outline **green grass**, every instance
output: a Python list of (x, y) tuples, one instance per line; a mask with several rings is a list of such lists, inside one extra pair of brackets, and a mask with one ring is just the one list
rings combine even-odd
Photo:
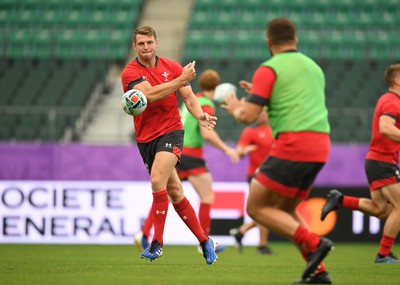
[[(49, 284), (62, 285), (71, 284), (100, 285), (104, 284), (111, 285), (127, 284), (136, 285), (200, 285), (271, 284), (290, 284), (300, 277), (305, 265), (295, 247), (289, 242), (274, 242), (270, 244), (275, 254), (270, 256), (256, 255), (254, 247), (245, 247), (243, 254), (239, 254), (234, 247), (228, 247), (226, 251), (219, 254), (218, 262), (212, 266), (207, 265), (195, 246), (164, 246), (164, 255), (152, 263), (139, 258), (139, 253), (136, 247), (132, 246), (63, 245), (26, 245), (0, 244), (0, 284), (11, 285), (18, 284), (45, 285)], [(400, 264), (378, 264), (372, 263), (379, 244), (359, 244), (337, 243), (335, 249), (328, 256), (325, 263), (334, 283), (345, 285), (364, 284), (400, 284)]]

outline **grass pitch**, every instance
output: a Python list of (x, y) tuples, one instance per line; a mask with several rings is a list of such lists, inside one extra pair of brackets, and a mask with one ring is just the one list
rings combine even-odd
[[(202, 285), (206, 284), (215, 285), (291, 284), (294, 280), (298, 280), (304, 269), (305, 264), (294, 246), (288, 242), (272, 242), (270, 245), (275, 254), (265, 256), (256, 254), (255, 247), (245, 247), (243, 253), (239, 254), (234, 247), (229, 247), (223, 252), (219, 254), (218, 262), (210, 266), (206, 264), (204, 259), (195, 246), (164, 246), (164, 252), (162, 257), (152, 262), (140, 259), (138, 249), (133, 246), (64, 245), (26, 245), (0, 244), (0, 283), (6, 285), (24, 284), (39, 285), (53, 284), (58, 285), (117, 285), (121, 284), (142, 285)], [(327, 269), (333, 280), (333, 284), (349, 285), (360, 284), (366, 285), (373, 284), (400, 284), (400, 264), (377, 264), (373, 262), (379, 244), (367, 244), (337, 243), (334, 250), (330, 252), (325, 262)]]

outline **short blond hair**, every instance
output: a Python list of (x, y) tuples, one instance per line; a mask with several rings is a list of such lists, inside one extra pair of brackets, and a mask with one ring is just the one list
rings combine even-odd
[(395, 63), (397, 64), (392, 64), (387, 67), (385, 71), (385, 80), (387, 83), (389, 87), (391, 87), (395, 85), (395, 83), (394, 81), (397, 76), (400, 76), (400, 63)]
[(136, 43), (136, 35), (141, 34), (139, 35), (154, 36), (154, 39), (157, 40), (156, 32), (155, 31), (152, 27), (148, 26), (143, 26), (136, 28), (133, 34), (132, 39), (133, 43), (137, 44)]

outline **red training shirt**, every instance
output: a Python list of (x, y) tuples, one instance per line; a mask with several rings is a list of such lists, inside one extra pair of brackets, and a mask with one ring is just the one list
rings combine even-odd
[[(146, 143), (153, 140), (158, 137), (175, 130), (182, 130), (183, 128), (179, 112), (178, 99), (175, 91), (164, 99), (157, 102), (149, 103), (145, 111), (133, 119), (136, 135), (137, 142), (142, 143)], [(153, 86), (161, 84), (172, 80), (180, 76), (183, 69), (181, 65), (177, 62), (166, 58), (156, 57), (156, 63), (155, 67), (147, 68), (139, 62), (137, 58), (125, 66), (122, 72), (121, 77), (124, 93), (131, 89), (137, 84), (146, 80)]]
[(273, 140), (272, 130), (270, 126), (260, 125), (256, 125), (254, 126), (250, 126), (245, 128), (241, 134), (238, 143), (239, 146), (243, 147), (251, 145), (255, 145), (257, 148), (249, 153), (249, 163), (247, 171), (247, 176), (252, 177), (257, 169), (268, 155), (270, 151), (272, 146)]
[(382, 115), (388, 115), (396, 120), (395, 126), (400, 129), (400, 99), (399, 95), (391, 92), (387, 92), (379, 98), (375, 108), (372, 124), (372, 136), (369, 148), (369, 152), (367, 154), (367, 159), (368, 159), (398, 164), (398, 158), (400, 147), (400, 143), (395, 141), (391, 140), (380, 133), (379, 128), (379, 120)]

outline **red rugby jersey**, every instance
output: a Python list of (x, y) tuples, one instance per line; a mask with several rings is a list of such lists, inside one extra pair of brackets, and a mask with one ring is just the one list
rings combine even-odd
[[(151, 141), (158, 137), (175, 130), (182, 130), (183, 128), (179, 112), (179, 104), (176, 92), (174, 92), (162, 100), (153, 103), (149, 103), (145, 111), (133, 119), (136, 135), (137, 142), (142, 143), (146, 143)], [(133, 88), (134, 85), (146, 80), (153, 86), (158, 85), (173, 80), (181, 75), (183, 68), (178, 62), (166, 58), (156, 57), (156, 66), (148, 68), (141, 64), (137, 58), (125, 66), (122, 72), (121, 77), (124, 93)]]
[(397, 164), (400, 147), (400, 143), (389, 139), (381, 134), (379, 130), (379, 120), (382, 115), (388, 115), (396, 120), (395, 126), (400, 129), (400, 97), (394, 93), (388, 91), (379, 98), (375, 108), (372, 124), (372, 133), (371, 140), (369, 148), (369, 152), (367, 154), (367, 159), (382, 161)]
[(272, 130), (270, 126), (260, 125), (256, 125), (254, 126), (250, 126), (245, 128), (240, 136), (238, 143), (239, 146), (244, 147), (250, 145), (255, 145), (257, 148), (249, 153), (249, 163), (247, 171), (247, 176), (249, 177), (253, 176), (256, 170), (261, 164), (270, 152), (272, 146), (273, 140)]

